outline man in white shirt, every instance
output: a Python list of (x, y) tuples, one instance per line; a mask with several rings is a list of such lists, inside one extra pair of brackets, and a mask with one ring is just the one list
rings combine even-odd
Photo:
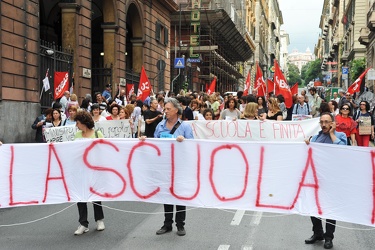
[(331, 99), (337, 102), (338, 104), (340, 100), (340, 97), (338, 97), (338, 93), (336, 92), (334, 92), (333, 95), (333, 99)]
[(70, 101), (70, 93), (69, 91), (65, 91), (63, 96), (60, 100), (60, 103), (62, 107), (61, 110), (65, 113), (67, 107), (66, 107), (68, 102)]

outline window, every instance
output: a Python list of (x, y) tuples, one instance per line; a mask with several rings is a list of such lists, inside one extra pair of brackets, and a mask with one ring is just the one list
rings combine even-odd
[(168, 28), (164, 25), (158, 21), (156, 22), (155, 35), (155, 39), (160, 43), (166, 46), (168, 45), (169, 39), (168, 40), (169, 36)]

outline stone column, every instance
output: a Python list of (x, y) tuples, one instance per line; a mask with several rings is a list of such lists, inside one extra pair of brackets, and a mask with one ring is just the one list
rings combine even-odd
[(133, 64), (132, 66), (135, 72), (140, 73), (143, 63), (143, 51), (144, 41), (141, 39), (133, 39), (131, 40), (132, 46), (133, 60)]
[(113, 23), (103, 23), (101, 26), (103, 30), (103, 42), (104, 58), (103, 56), (104, 67), (111, 67), (112, 64), (112, 80), (113, 82), (111, 83), (113, 86), (112, 91), (112, 95), (115, 95), (118, 86), (114, 86), (115, 78), (116, 80), (115, 72), (113, 69), (113, 65), (115, 65), (116, 58), (115, 57), (115, 42), (116, 34), (118, 27), (118, 26)]
[[(77, 46), (78, 48), (77, 35), (77, 12), (80, 8), (79, 4), (73, 3), (59, 3), (59, 7), (61, 8), (62, 32), (62, 47), (65, 49), (70, 49), (74, 51), (74, 55), (73, 66), (72, 72), (76, 72), (78, 68), (77, 61), (78, 55)], [(79, 81), (75, 81), (74, 92), (77, 93), (78, 87), (76, 83)]]

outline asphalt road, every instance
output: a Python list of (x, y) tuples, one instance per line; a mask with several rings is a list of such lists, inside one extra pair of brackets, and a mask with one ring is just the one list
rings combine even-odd
[[(304, 240), (312, 235), (310, 217), (257, 212), (195, 208), (188, 207), (186, 223), (186, 236), (177, 236), (175, 227), (171, 233), (159, 236), (154, 233), (162, 226), (163, 218), (163, 205), (137, 202), (106, 202), (102, 204), (114, 209), (104, 208), (106, 230), (101, 232), (95, 231), (92, 206), (89, 205), (90, 232), (80, 236), (74, 236), (74, 232), (78, 226), (78, 214), (76, 205), (71, 203), (56, 205), (20, 207), (0, 209), (0, 249), (18, 249), (39, 249), (107, 249), (111, 250), (124, 249), (203, 249), (216, 249), (220, 250), (235, 249), (247, 250), (256, 249), (323, 249), (323, 241), (313, 245), (305, 245)], [(375, 227), (373, 228), (348, 223), (338, 222), (334, 242), (334, 249), (375, 249)]]

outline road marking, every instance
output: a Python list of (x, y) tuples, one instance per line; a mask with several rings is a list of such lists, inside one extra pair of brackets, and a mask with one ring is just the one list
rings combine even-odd
[(259, 225), (262, 217), (262, 212), (255, 212), (251, 221), (251, 224), (254, 225)]
[(245, 210), (237, 210), (230, 224), (231, 225), (236, 225), (236, 226), (240, 224), (243, 217), (245, 213)]
[(218, 248), (218, 250), (228, 250), (230, 247), (230, 245), (220, 245)]
[(260, 223), (262, 216), (263, 213), (261, 212), (254, 212), (250, 224), (250, 229), (249, 236), (247, 240), (247, 242), (251, 242), (250, 245), (246, 245), (242, 247), (242, 250), (251, 250), (253, 249), (253, 245), (255, 240), (254, 237), (257, 230), (257, 227)]
[(253, 250), (252, 246), (244, 246), (240, 249), (243, 250)]

